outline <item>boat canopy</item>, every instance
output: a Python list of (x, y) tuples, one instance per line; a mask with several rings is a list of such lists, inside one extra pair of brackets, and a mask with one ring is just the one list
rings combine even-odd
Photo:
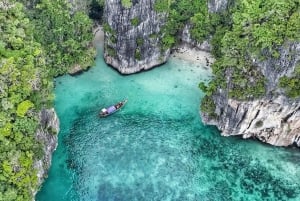
[(115, 111), (116, 110), (115, 106), (111, 106), (107, 109), (108, 113), (111, 113)]

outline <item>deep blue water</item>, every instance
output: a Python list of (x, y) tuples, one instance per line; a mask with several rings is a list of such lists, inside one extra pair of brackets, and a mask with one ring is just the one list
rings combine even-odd
[[(273, 147), (250, 140), (243, 140), (237, 137), (222, 137), (214, 127), (202, 125), (199, 113), (199, 104), (203, 95), (197, 87), (200, 81), (209, 80), (210, 72), (201, 66), (174, 58), (164, 65), (143, 73), (126, 76), (122, 76), (105, 64), (100, 53), (96, 61), (96, 66), (79, 76), (73, 77), (67, 75), (56, 79), (55, 98), (55, 107), (61, 122), (61, 130), (59, 134), (59, 145), (53, 157), (53, 162), (48, 176), (36, 198), (39, 201), (140, 201), (167, 201), (252, 200), (300, 200), (300, 154), (299, 149)], [(128, 102), (122, 110), (107, 118), (99, 118), (98, 113), (101, 108), (117, 102), (128, 97)]]

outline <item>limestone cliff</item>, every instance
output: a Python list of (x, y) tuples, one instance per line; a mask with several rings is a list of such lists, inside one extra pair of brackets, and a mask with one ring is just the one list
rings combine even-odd
[(196, 40), (192, 39), (190, 31), (191, 27), (191, 25), (190, 24), (186, 24), (184, 27), (184, 28), (181, 33), (181, 39), (182, 43), (187, 44), (189, 46), (199, 48), (197, 49), (209, 52), (213, 49), (212, 48), (210, 44), (209, 39), (207, 40), (205, 40), (201, 43), (197, 42)]
[[(239, 101), (228, 98), (228, 93), (226, 89), (219, 89), (213, 96), (213, 100), (216, 106), (215, 111), (216, 117), (212, 117), (202, 112), (202, 119), (205, 123), (217, 126), (222, 132), (222, 135), (241, 135), (245, 138), (253, 137), (270, 144), (278, 146), (286, 146), (294, 144), (300, 147), (300, 98), (296, 99), (292, 99), (287, 97), (282, 89), (278, 85), (279, 79), (284, 76), (289, 76), (294, 72), (296, 64), (300, 62), (300, 43), (287, 43), (280, 49), (280, 56), (278, 59), (270, 58), (263, 61), (253, 58), (251, 62), (260, 68), (267, 81), (266, 82), (266, 94), (263, 98), (251, 101)], [(231, 82), (229, 78), (227, 82)]]
[[(192, 39), (190, 31), (192, 27), (193, 26), (189, 23), (187, 23), (182, 30), (180, 38), (182, 42), (189, 45), (189, 46), (196, 47), (200, 50), (210, 52), (212, 49), (210, 42), (211, 36), (207, 37), (209, 38), (200, 43), (193, 39)], [(229, 0), (208, 0), (207, 2), (208, 12), (211, 13), (216, 13), (221, 12), (227, 9), (231, 1)]]
[[(39, 113), (40, 126), (36, 133), (36, 137), (37, 141), (41, 142), (43, 146), (44, 156), (39, 160), (35, 161), (34, 166), (37, 171), (38, 181), (39, 184), (41, 184), (46, 176), (47, 176), (47, 172), (51, 164), (52, 157), (52, 153), (53, 153), (57, 146), (57, 134), (59, 131), (59, 121), (54, 109), (44, 109)], [(34, 196), (37, 192), (33, 192)]]
[(132, 4), (124, 7), (120, 0), (106, 0), (104, 11), (104, 29), (105, 33), (104, 56), (105, 62), (117, 69), (120, 73), (127, 74), (138, 72), (142, 70), (146, 70), (166, 62), (169, 55), (169, 50), (163, 51), (160, 47), (160, 38), (159, 33), (166, 19), (166, 13), (158, 13), (154, 11), (154, 6), (155, 0), (149, 0), (131, 1)]

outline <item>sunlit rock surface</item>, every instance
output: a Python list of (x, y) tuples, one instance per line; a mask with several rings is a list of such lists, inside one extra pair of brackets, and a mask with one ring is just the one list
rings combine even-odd
[(161, 36), (160, 31), (165, 21), (166, 17), (166, 13), (158, 13), (154, 11), (154, 0), (150, 0), (132, 1), (131, 7), (127, 8), (123, 7), (120, 0), (106, 0), (104, 12), (104, 27), (109, 28), (105, 32), (104, 56), (106, 63), (117, 69), (120, 73), (127, 74), (133, 73), (148, 69), (166, 62), (169, 55), (169, 50), (164, 50), (161, 48), (160, 41)]

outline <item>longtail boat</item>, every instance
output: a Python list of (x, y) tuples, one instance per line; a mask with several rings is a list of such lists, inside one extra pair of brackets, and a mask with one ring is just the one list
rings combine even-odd
[(99, 114), (101, 118), (102, 117), (106, 117), (118, 111), (127, 103), (127, 99), (124, 100), (119, 102), (115, 104), (108, 107), (102, 108)]

